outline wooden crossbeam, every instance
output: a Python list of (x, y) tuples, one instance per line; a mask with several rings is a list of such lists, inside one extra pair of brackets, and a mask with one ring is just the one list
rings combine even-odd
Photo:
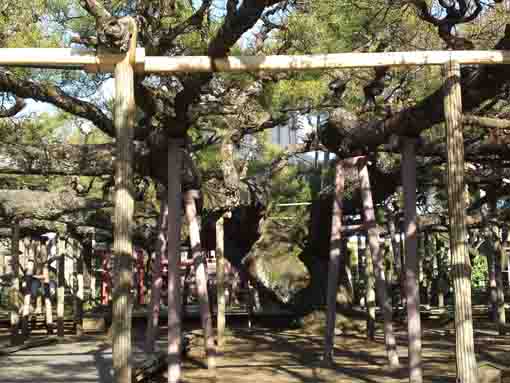
[[(391, 66), (442, 65), (451, 61), (461, 64), (510, 64), (510, 51), (426, 51), (404, 52), (348, 53), (306, 55), (246, 56), (232, 56), (214, 59), (207, 56), (189, 56), (169, 57), (145, 56), (145, 48), (137, 48), (135, 71), (149, 73), (206, 72), (293, 71)], [(108, 53), (97, 53), (93, 49), (82, 48), (1, 48), (0, 53), (0, 66), (15, 66), (77, 70), (85, 70), (91, 72), (113, 72), (115, 64), (121, 61), (124, 55)]]

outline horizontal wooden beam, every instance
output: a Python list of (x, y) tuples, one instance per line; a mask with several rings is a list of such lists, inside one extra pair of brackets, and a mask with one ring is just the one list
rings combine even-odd
[(352, 68), (394, 66), (442, 65), (450, 61), (454, 61), (463, 64), (510, 64), (510, 51), (416, 51), (412, 52), (355, 53), (347, 53), (312, 55), (276, 56), (232, 56), (214, 59), (207, 56), (155, 57), (147, 56), (145, 62), (145, 71), (152, 73), (198, 72), (241, 72), (264, 71), (293, 71)]
[[(136, 71), (150, 73), (203, 72), (293, 71), (391, 66), (444, 65), (446, 62), (453, 61), (463, 64), (510, 64), (510, 51), (424, 51), (404, 52), (348, 53), (310, 55), (244, 56), (232, 56), (214, 59), (207, 56), (190, 56), (168, 57), (145, 56), (145, 48), (137, 48), (136, 53)], [(16, 66), (84, 70), (92, 72), (112, 72), (115, 64), (123, 58), (122, 54), (101, 53), (97, 55), (94, 50), (83, 48), (1, 48), (0, 53), (0, 66)]]
[[(106, 53), (102, 53), (96, 54), (96, 50), (87, 48), (0, 48), (0, 66), (5, 66), (28, 67), (54, 69), (83, 70), (90, 72), (113, 72), (115, 64), (123, 60), (124, 54)], [(136, 67), (137, 72), (144, 72), (145, 48), (138, 48), (136, 51)]]

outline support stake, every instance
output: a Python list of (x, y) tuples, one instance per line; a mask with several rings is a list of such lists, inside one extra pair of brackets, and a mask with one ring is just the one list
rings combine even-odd
[(464, 191), (464, 146), (462, 124), (462, 109), (460, 75), (460, 65), (455, 62), (450, 62), (444, 66), (445, 77), (444, 88), (445, 92), (444, 107), (446, 122), (448, 175), (448, 197), (450, 246), (452, 257), (452, 274), (454, 283), (455, 301), (456, 353), (457, 371), (457, 381), (464, 383), (478, 383), (478, 374), (474, 346), (471, 293), (471, 267), (466, 245), (467, 238), (466, 231)]
[(112, 326), (113, 330), (113, 352), (114, 382), (119, 383), (132, 383), (131, 349), (132, 305), (131, 299), (132, 277), (132, 257), (133, 251), (132, 232), (134, 205), (132, 181), (133, 175), (133, 144), (135, 112), (134, 83), (134, 66), (137, 37), (137, 31), (136, 22), (130, 18), (125, 18), (131, 33), (130, 47), (124, 58), (115, 65), (115, 103), (114, 122), (116, 134), (116, 149), (115, 174), (114, 249), (115, 265)]

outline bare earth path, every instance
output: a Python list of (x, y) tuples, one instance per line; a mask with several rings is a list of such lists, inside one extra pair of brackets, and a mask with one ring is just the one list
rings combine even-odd
[[(331, 368), (322, 368), (318, 360), (321, 353), (322, 338), (316, 335), (308, 335), (299, 330), (250, 329), (238, 328), (231, 331), (224, 354), (218, 358), (217, 377), (210, 377), (205, 369), (200, 332), (195, 330), (191, 351), (184, 365), (184, 383), (221, 382), (229, 383), (346, 382), (406, 382), (407, 362), (406, 335), (401, 328), (398, 332), (402, 368), (392, 371), (385, 367), (385, 358), (382, 335), (374, 342), (367, 342), (361, 335), (337, 336), (335, 346), (335, 365)], [(112, 381), (111, 370), (111, 349), (104, 337), (95, 336), (76, 341), (69, 339), (63, 343), (22, 351), (6, 356), (0, 356), (0, 383), (80, 383), (93, 382), (108, 383)], [(424, 370), (426, 382), (455, 382), (454, 334), (447, 334), (441, 329), (427, 329), (424, 335)], [(478, 361), (488, 361), (501, 367), (510, 366), (510, 336), (500, 337), (484, 323), (484, 329), (478, 328), (476, 334)], [(136, 348), (135, 359), (143, 359), (143, 352)], [(504, 382), (510, 382), (508, 370), (504, 377)], [(158, 347), (165, 348), (164, 340), (160, 340)]]

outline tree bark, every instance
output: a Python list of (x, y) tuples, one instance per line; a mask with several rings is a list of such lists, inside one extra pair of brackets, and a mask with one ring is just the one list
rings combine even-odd
[(11, 336), (11, 345), (17, 345), (20, 340), (20, 320), (19, 315), (20, 305), (19, 292), (20, 294), (19, 277), (19, 246), (20, 248), (19, 227), (18, 222), (14, 221), (12, 226), (11, 247), (11, 268), (13, 276), (11, 297), (12, 299), (12, 309), (10, 314)]
[(133, 58), (136, 47), (136, 22), (130, 18), (129, 23), (132, 34), (130, 44), (130, 48), (124, 59), (115, 65), (115, 100), (114, 121), (116, 136), (116, 145), (117, 157), (115, 161), (115, 208), (114, 237), (115, 277), (113, 300), (113, 315), (112, 319), (113, 333), (113, 355), (114, 379), (116, 383), (132, 383), (131, 349), (132, 305), (131, 299), (132, 277), (132, 259), (133, 255), (132, 232), (134, 205), (132, 178), (133, 178), (133, 153), (134, 121), (136, 110), (134, 95), (134, 77)]
[(180, 256), (181, 206), (182, 202), (181, 183), (181, 171), (183, 164), (183, 152), (181, 140), (170, 139), (168, 146), (168, 230), (167, 236), (168, 266), (168, 383), (179, 383), (181, 372), (180, 360), (181, 344), (181, 305), (180, 270)]
[(206, 259), (201, 247), (200, 238), (200, 230), (197, 215), (195, 199), (198, 198), (198, 191), (190, 190), (185, 193), (184, 198), (185, 213), (188, 222), (191, 248), (196, 277), (197, 291), (199, 300), (201, 317), (204, 336), (204, 344), (206, 352), (208, 369), (215, 369), (215, 348), (212, 327), (212, 318), (210, 312), (209, 302), (207, 290), (207, 277)]
[(393, 330), (392, 315), (392, 305), (391, 298), (387, 291), (385, 276), (384, 260), (381, 253), (379, 241), (379, 235), (375, 219), (375, 214), (370, 183), (366, 161), (361, 167), (359, 172), (363, 209), (363, 215), (364, 221), (367, 226), (367, 235), (373, 262), (376, 281), (376, 292), (378, 299), (384, 318), (384, 326), (385, 342), (389, 365), (394, 367), (399, 365), (399, 359), (396, 347), (396, 342)]
[(168, 207), (167, 200), (168, 196), (163, 193), (163, 195), (160, 199), (160, 213), (158, 225), (158, 232), (157, 247), (154, 258), (152, 262), (152, 281), (150, 307), (148, 311), (147, 326), (145, 345), (145, 351), (148, 353), (153, 353), (155, 349), (155, 342), (158, 333), (161, 301), (161, 291), (163, 283), (161, 270), (162, 264), (162, 256), (166, 253), (167, 249), (168, 212)]
[(466, 245), (467, 238), (466, 231), (464, 188), (464, 146), (461, 120), (462, 116), (462, 108), (460, 78), (460, 64), (451, 62), (444, 67), (445, 77), (445, 90), (444, 107), (446, 122), (448, 157), (448, 203), (450, 223), (449, 227), (450, 233), (450, 247), (452, 255), (452, 275), (454, 283), (455, 297), (456, 358), (457, 362), (457, 380), (462, 383), (478, 383), (478, 369), (475, 356), (471, 300), (471, 267)]
[(225, 277), (224, 235), (224, 217), (222, 216), (217, 221), (215, 226), (216, 234), (216, 267), (217, 289), (217, 344), (219, 351), (224, 347), (225, 339), (224, 335), (226, 324), (226, 316)]
[(409, 381), (412, 383), (421, 383), (423, 379), (421, 356), (422, 349), (421, 338), (420, 303), (420, 296), (418, 275), (419, 271), (419, 261), (417, 249), (416, 188), (416, 155), (415, 150), (416, 140), (411, 138), (403, 138), (402, 159), (401, 163), (402, 169), (402, 181), (404, 192), (404, 229), (406, 241), (406, 262), (405, 266), (406, 282), (406, 296), (408, 319)]
[(342, 205), (344, 189), (344, 180), (345, 176), (343, 166), (343, 161), (338, 161), (336, 165), (335, 188), (335, 194), (333, 199), (330, 247), (330, 255), (328, 271), (327, 308), (325, 343), (324, 354), (323, 358), (326, 363), (333, 364), (334, 337), (335, 333), (336, 313), (336, 302), (341, 253), (342, 209)]

